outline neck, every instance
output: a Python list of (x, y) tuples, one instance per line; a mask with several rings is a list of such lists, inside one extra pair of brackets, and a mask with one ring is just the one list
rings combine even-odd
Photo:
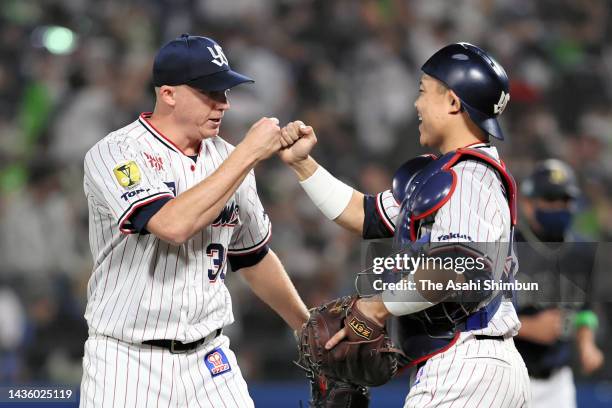
[(455, 128), (450, 128), (447, 134), (450, 136), (443, 140), (439, 148), (440, 152), (444, 154), (475, 143), (483, 143), (487, 141), (487, 137), (483, 131), (470, 121), (462, 118), (461, 122), (456, 123)]
[(172, 115), (160, 112), (156, 109), (148, 120), (155, 128), (161, 134), (168, 139), (186, 155), (197, 155), (200, 149), (201, 139), (189, 137), (184, 131), (181, 126), (177, 124)]
[(466, 135), (463, 137), (452, 137), (452, 139), (443, 142), (439, 149), (442, 154), (446, 154), (447, 153), (472, 144), (481, 143), (486, 142), (479, 138), (472, 135)]

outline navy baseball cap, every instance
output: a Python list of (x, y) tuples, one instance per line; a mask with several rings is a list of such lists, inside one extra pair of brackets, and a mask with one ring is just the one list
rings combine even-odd
[(537, 163), (534, 170), (529, 177), (524, 180), (521, 186), (521, 191), (525, 196), (535, 198), (542, 198), (547, 200), (570, 199), (574, 199), (578, 198), (580, 194), (580, 190), (578, 186), (576, 176), (573, 170), (568, 164), (556, 159), (549, 159), (542, 162)]
[(251, 83), (255, 80), (231, 70), (227, 59), (220, 45), (210, 38), (185, 34), (181, 36), (164, 45), (158, 52), (155, 58), (153, 68), (153, 82), (156, 87), (164, 85), (187, 85), (205, 91), (221, 91), (229, 89), (242, 83)]

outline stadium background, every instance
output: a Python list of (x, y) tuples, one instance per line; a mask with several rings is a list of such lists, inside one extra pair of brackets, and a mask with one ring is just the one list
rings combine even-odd
[[(368, 193), (387, 189), (393, 169), (419, 152), (414, 100), (418, 92), (419, 65), (434, 51), (448, 42), (469, 41), (488, 49), (503, 64), (511, 78), (511, 101), (501, 120), (509, 140), (497, 144), (518, 181), (528, 173), (536, 160), (555, 156), (569, 162), (578, 173), (584, 192), (574, 229), (595, 241), (609, 241), (612, 235), (612, 31), (610, 3), (604, 0), (470, 0), (455, 2), (439, 0), (335, 0), (158, 0), (154, 1), (32, 0), (3, 0), (0, 5), (0, 315), (0, 384), (78, 384), (80, 380), (82, 347), (88, 332), (84, 321), (85, 289), (92, 265), (88, 244), (87, 209), (82, 190), (82, 160), (87, 149), (110, 131), (134, 120), (141, 111), (152, 110), (151, 62), (157, 46), (184, 32), (215, 37), (222, 45), (233, 67), (256, 79), (256, 84), (231, 91), (232, 109), (226, 114), (221, 135), (236, 144), (253, 121), (264, 115), (279, 117), (282, 123), (298, 118), (314, 126), (320, 139), (314, 155), (326, 168)], [(272, 248), (278, 253), (309, 307), (352, 291), (354, 273), (360, 269), (359, 241), (321, 217), (299, 187), (292, 173), (275, 158), (256, 168), (259, 192), (273, 222)], [(230, 273), (226, 281), (231, 288), (237, 322), (227, 329), (243, 371), (260, 406), (269, 406), (270, 398), (289, 397), (290, 406), (298, 406), (296, 395), (305, 397), (306, 382), (291, 362), (295, 355), (292, 335), (280, 320), (250, 293), (238, 276)], [(582, 378), (578, 372), (580, 406), (608, 406), (612, 401), (612, 303), (599, 304), (601, 324), (598, 339), (609, 361), (594, 377)], [(407, 387), (405, 377), (375, 394), (377, 406), (386, 406), (382, 399), (401, 401)]]

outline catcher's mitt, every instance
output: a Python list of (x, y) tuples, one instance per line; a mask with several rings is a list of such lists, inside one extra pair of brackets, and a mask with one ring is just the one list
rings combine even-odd
[(335, 380), (327, 378), (320, 374), (317, 376), (311, 370), (306, 370), (310, 381), (311, 393), (311, 399), (309, 403), (309, 407), (314, 408), (368, 408), (370, 399), (369, 391), (366, 387)]
[[(389, 381), (397, 371), (397, 349), (392, 348), (392, 343), (383, 327), (364, 316), (355, 306), (358, 295), (341, 298), (311, 310), (310, 319), (304, 324), (298, 340), (300, 357), (298, 364), (308, 371), (312, 372), (315, 378), (323, 377), (332, 380), (363, 386), (379, 386)], [(330, 350), (325, 350), (325, 344), (331, 337), (345, 326), (347, 327), (347, 337)]]

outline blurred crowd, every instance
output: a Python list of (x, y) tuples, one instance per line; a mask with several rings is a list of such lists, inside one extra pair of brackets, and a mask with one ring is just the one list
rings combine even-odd
[[(394, 168), (423, 150), (419, 146), (415, 102), (421, 65), (432, 52), (449, 42), (468, 41), (489, 50), (507, 70), (511, 79), (511, 100), (501, 119), (508, 140), (496, 144), (519, 182), (539, 159), (555, 157), (565, 160), (577, 171), (584, 192), (574, 229), (594, 241), (609, 241), (612, 236), (612, 31), (610, 3), (605, 0), (467, 0), (459, 2), (440, 0), (105, 0), (3, 0), (0, 7), (0, 382), (25, 381), (80, 382), (82, 345), (88, 333), (83, 314), (92, 262), (88, 243), (87, 208), (82, 188), (82, 162), (86, 151), (109, 132), (136, 119), (140, 112), (153, 109), (151, 63), (157, 47), (184, 32), (213, 37), (221, 43), (232, 67), (256, 79), (256, 84), (238, 87), (230, 93), (231, 110), (225, 116), (221, 136), (236, 144), (253, 121), (264, 115), (279, 117), (282, 124), (298, 118), (315, 127), (319, 141), (314, 156), (329, 170), (365, 192), (375, 193), (388, 188)], [(361, 243), (322, 217), (300, 189), (292, 172), (274, 158), (256, 169), (259, 193), (273, 223), (272, 243), (309, 307), (353, 291), (354, 274), (361, 269)], [(292, 334), (281, 321), (249, 292), (236, 274), (228, 274), (237, 322), (227, 330), (247, 379), (287, 378), (301, 375), (289, 362), (295, 357)], [(51, 25), (65, 26), (76, 34), (74, 51), (63, 54), (51, 53), (36, 39), (37, 28)], [(601, 331), (610, 333), (611, 323), (604, 318)], [(612, 379), (609, 365), (599, 376)], [(610, 356), (612, 345), (602, 345)]]

